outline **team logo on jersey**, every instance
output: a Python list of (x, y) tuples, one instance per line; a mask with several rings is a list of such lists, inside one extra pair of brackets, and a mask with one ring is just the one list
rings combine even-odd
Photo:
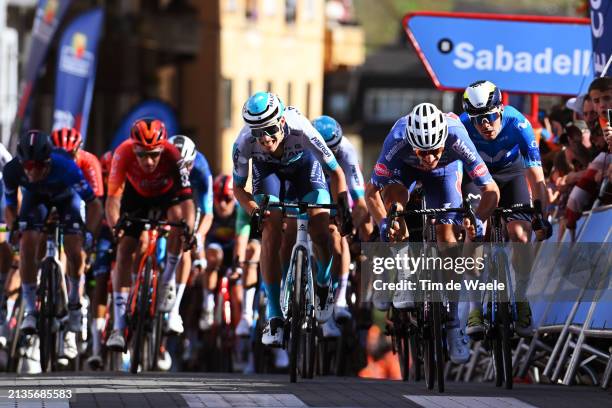
[(479, 163), (469, 174), (472, 179), (482, 177), (486, 175), (488, 171), (487, 166), (483, 163)]
[(529, 121), (526, 118), (524, 121), (518, 124), (518, 128), (519, 127), (523, 129), (526, 129), (531, 126)]
[(471, 162), (475, 161), (476, 159), (476, 155), (461, 139), (457, 139), (453, 144), (452, 146), (455, 151), (464, 157), (466, 157)]
[(388, 169), (386, 165), (381, 163), (377, 163), (374, 168), (374, 172), (377, 176), (384, 177), (391, 177), (392, 175), (392, 170)]
[(314, 136), (310, 138), (310, 139), (313, 144), (318, 147), (325, 157), (332, 157), (332, 153), (331, 152), (327, 147), (318, 137)]

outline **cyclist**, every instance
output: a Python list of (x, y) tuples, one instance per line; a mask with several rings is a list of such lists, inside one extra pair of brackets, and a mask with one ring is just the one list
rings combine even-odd
[[(168, 140), (179, 150), (183, 163), (190, 173), (189, 179), (197, 207), (197, 221), (195, 233), (196, 243), (195, 253), (197, 262), (195, 266), (201, 266), (203, 257), (203, 244), (212, 222), (213, 217), (212, 210), (212, 175), (207, 161), (203, 154), (197, 151), (194, 142), (185, 135), (175, 135)], [(182, 318), (179, 313), (180, 305), (190, 273), (192, 264), (191, 259), (192, 252), (188, 251), (183, 254), (178, 266), (176, 300), (170, 310), (160, 310), (169, 313), (166, 330), (180, 334), (184, 331)]]
[[(358, 229), (363, 240), (367, 240), (372, 232), (373, 228), (364, 198), (365, 193), (364, 180), (360, 165), (355, 148), (348, 139), (344, 137), (340, 124), (330, 116), (323, 115), (313, 120), (313, 126), (321, 134), (327, 145), (333, 153), (344, 172), (349, 192), (353, 202), (352, 211), (353, 226)], [(349, 275), (350, 253), (348, 242), (346, 238), (341, 236), (336, 225), (332, 223), (330, 227), (333, 243), (332, 247), (334, 259), (333, 263), (334, 283), (338, 285), (336, 295), (334, 307), (334, 316), (335, 320), (346, 319), (351, 317), (346, 300), (346, 291)], [(329, 319), (322, 327), (324, 337), (339, 337), (341, 332), (333, 319)]]
[[(108, 288), (108, 281), (111, 269), (112, 257), (110, 251), (112, 247), (112, 231), (109, 229), (107, 221), (103, 220), (101, 229), (97, 239), (95, 262), (92, 267), (93, 277), (95, 281), (94, 290), (92, 296), (92, 309), (93, 313), (91, 327), (92, 352), (87, 361), (88, 365), (93, 369), (98, 369), (102, 366), (103, 362), (101, 354), (101, 335), (106, 323)], [(112, 159), (113, 155), (111, 151), (107, 151), (100, 157), (100, 163), (102, 174), (102, 183), (106, 194), (108, 191), (108, 181)], [(102, 200), (106, 202), (106, 196)]]
[[(531, 202), (530, 191), (540, 200), (544, 209), (548, 208), (548, 198), (539, 150), (530, 122), (512, 106), (503, 106), (500, 88), (488, 81), (476, 81), (467, 87), (463, 95), (463, 107), (465, 112), (461, 115), (461, 119), (479, 153), (500, 189), (500, 206), (509, 207), (515, 204), (527, 204)], [(505, 217), (506, 227), (510, 241), (524, 243), (529, 242), (532, 228), (530, 215), (518, 213)], [(532, 330), (530, 306), (528, 302), (517, 302), (517, 318), (516, 333), (523, 337), (530, 336)], [(471, 302), (471, 311), (468, 319), (467, 334), (476, 337), (484, 332), (482, 309), (480, 302)], [(546, 239), (552, 235), (552, 227), (545, 217), (542, 225), (534, 225), (538, 239)], [(517, 274), (517, 291), (525, 292), (522, 288), (527, 284), (524, 274)], [(477, 188), (472, 181), (463, 187), (464, 193), (477, 193)], [(524, 262), (529, 258), (523, 257)]]
[[(0, 308), (4, 304), (6, 293), (5, 287), (7, 283), (13, 258), (13, 252), (4, 232), (0, 233)], [(0, 224), (5, 225), (4, 213), (5, 209), (4, 184), (1, 173), (7, 163), (12, 160), (12, 156), (8, 151), (3, 144), (0, 143)], [(0, 347), (4, 347), (7, 343), (8, 329), (6, 323), (11, 314), (8, 310), (4, 310), (0, 310)], [(8, 309), (8, 303), (12, 300), (7, 298), (7, 309)], [(10, 309), (12, 313), (12, 306)]]
[[(17, 157), (7, 164), (4, 169), (7, 206), (6, 210), (7, 222), (15, 227), (17, 222), (25, 224), (20, 239), (20, 259), (19, 268), (22, 284), (22, 296), (25, 315), (20, 328), (25, 334), (35, 333), (37, 325), (36, 306), (36, 262), (38, 258), (37, 250), (41, 235), (39, 226), (45, 219), (51, 207), (55, 207), (64, 226), (63, 246), (67, 259), (67, 274), (69, 283), (67, 331), (81, 332), (82, 318), (79, 289), (80, 278), (84, 271), (85, 261), (82, 251), (83, 244), (82, 223), (80, 208), (81, 199), (86, 203), (86, 231), (96, 231), (102, 216), (102, 205), (96, 197), (81, 171), (71, 157), (61, 150), (54, 150), (48, 135), (37, 130), (30, 130), (21, 136), (17, 149)], [(17, 213), (17, 192), (20, 188), (23, 194), (21, 205)]]
[[(276, 95), (268, 92), (258, 92), (251, 96), (244, 105), (242, 115), (246, 124), (235, 141), (233, 151), (235, 193), (240, 204), (255, 221), (263, 219), (261, 265), (264, 287), (268, 298), (267, 311), (267, 321), (262, 338), (263, 345), (281, 346), (283, 337), (283, 321), (280, 306), (280, 291), (281, 269), (279, 249), (281, 245), (281, 211), (262, 213), (258, 204), (265, 195), (270, 196), (270, 201), (289, 200), (299, 200), (315, 203), (330, 203), (330, 196), (323, 172), (323, 165), (330, 173), (332, 192), (339, 205), (344, 209), (348, 206), (344, 173), (321, 136), (307, 119), (294, 107), (285, 107)], [(309, 221), (310, 236), (315, 250), (317, 267), (315, 314), (318, 321), (323, 322), (329, 319), (333, 311), (333, 291), (331, 287), (331, 265), (332, 257), (330, 249), (329, 214), (326, 210), (316, 209), (309, 211)], [(253, 193), (248, 193), (245, 188), (251, 158)], [(294, 238), (285, 234), (284, 244), (285, 251)], [(287, 270), (288, 262), (284, 262), (283, 269)]]
[[(169, 222), (185, 221), (189, 230), (193, 231), (195, 212), (188, 170), (184, 164), (177, 148), (167, 140), (167, 132), (163, 121), (151, 118), (145, 118), (135, 121), (131, 128), (130, 139), (125, 141), (116, 149), (112, 160), (106, 205), (106, 217), (110, 228), (114, 229), (122, 213), (148, 219), (150, 211), (160, 209), (164, 211)], [(107, 348), (120, 351), (125, 347), (124, 331), (127, 300), (131, 282), (131, 273), (138, 264), (138, 256), (134, 259), (133, 254), (138, 250), (137, 255), (142, 255), (146, 247), (141, 238), (141, 226), (133, 225), (126, 228), (117, 245), (116, 265), (111, 274), (113, 289), (114, 317), (113, 330), (107, 342)], [(166, 263), (162, 274), (158, 305), (161, 310), (170, 310), (176, 298), (175, 276), (179, 261), (182, 254), (181, 232), (176, 228), (171, 228), (168, 238)]]
[[(396, 122), (385, 140), (381, 153), (372, 173), (371, 181), (366, 188), (366, 198), (370, 212), (379, 226), (381, 237), (389, 237), (393, 240), (402, 240), (408, 235), (404, 228), (387, 224), (387, 208), (393, 203), (408, 203), (409, 192), (408, 188), (416, 181), (420, 181), (423, 186), (428, 208), (458, 207), (462, 205), (461, 185), (462, 167), (465, 166), (469, 175), (480, 188), (482, 199), (476, 211), (477, 226), (470, 225), (458, 214), (449, 214), (436, 220), (436, 236), (438, 242), (457, 242), (453, 226), (464, 223), (471, 237), (484, 235), (482, 220), (488, 218), (497, 204), (499, 197), (499, 191), (486, 166), (476, 150), (459, 118), (453, 114), (444, 114), (434, 104), (422, 103), (415, 107), (410, 114), (401, 118)], [(450, 320), (446, 325), (450, 359), (456, 363), (465, 363), (469, 357), (468, 343), (461, 328), (458, 316), (457, 303), (452, 302), (450, 306)]]

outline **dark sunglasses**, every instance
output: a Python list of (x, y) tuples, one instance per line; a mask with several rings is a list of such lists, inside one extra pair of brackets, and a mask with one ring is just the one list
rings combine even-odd
[(234, 200), (234, 197), (227, 195), (223, 195), (225, 196), (217, 197), (217, 201), (219, 202), (223, 202), (228, 203)]
[(22, 162), (23, 168), (28, 171), (39, 170), (43, 169), (49, 162), (49, 160), (41, 161), (29, 160), (25, 160), (27, 161)]
[(499, 112), (491, 112), (489, 113), (475, 116), (471, 116), (470, 118), (472, 122), (478, 125), (482, 125), (486, 120), (489, 124), (491, 124), (501, 117), (501, 113)]
[(441, 147), (436, 149), (426, 150), (414, 149), (415, 154), (418, 158), (422, 159), (429, 155), (432, 155), (437, 157), (439, 155), (443, 152), (444, 148), (445, 147)]
[(142, 158), (150, 158), (154, 159), (158, 158), (161, 154), (163, 152), (159, 151), (136, 151), (135, 153), (137, 157)]
[(273, 125), (263, 128), (257, 129), (253, 129), (252, 128), (251, 133), (254, 138), (258, 139), (265, 136), (275, 136), (279, 131), (280, 133), (280, 129), (279, 125)]

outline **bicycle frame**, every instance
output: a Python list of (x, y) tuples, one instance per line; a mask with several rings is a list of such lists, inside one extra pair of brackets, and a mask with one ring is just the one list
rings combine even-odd
[(133, 287), (130, 306), (130, 315), (133, 316), (137, 307), (137, 300), (138, 296), (136, 296), (139, 290), (145, 265), (150, 256), (153, 262), (152, 267), (152, 289), (151, 300), (149, 304), (149, 315), (154, 317), (155, 311), (155, 307), (157, 303), (157, 283), (158, 277), (156, 255), (155, 257), (157, 241), (159, 237), (159, 231), (155, 228), (151, 228), (151, 224), (145, 224), (144, 228), (148, 238), (148, 245), (144, 253), (139, 262), (138, 271), (136, 281)]
[(314, 309), (314, 296), (312, 270), (312, 265), (311, 261), (312, 257), (312, 245), (308, 233), (308, 219), (303, 217), (297, 216), (297, 228), (296, 241), (292, 249), (289, 268), (289, 271), (283, 282), (281, 293), (281, 310), (285, 319), (287, 318), (289, 306), (290, 295), (293, 289), (293, 283), (296, 277), (291, 275), (294, 268), (295, 255), (298, 250), (303, 248), (308, 255), (306, 260), (307, 264), (307, 300), (308, 314)]

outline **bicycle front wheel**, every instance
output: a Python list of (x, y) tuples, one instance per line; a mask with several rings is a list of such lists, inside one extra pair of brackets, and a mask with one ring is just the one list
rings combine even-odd
[[(146, 262), (142, 273), (137, 295), (135, 316), (133, 316), (132, 348), (130, 366), (130, 372), (135, 375), (138, 371), (138, 368), (143, 362), (142, 356), (145, 342), (145, 324), (148, 317), (148, 313), (150, 280), (152, 265), (152, 259), (148, 258)], [(143, 370), (145, 368), (143, 363)]]
[(38, 323), (38, 330), (41, 368), (43, 372), (52, 372), (56, 357), (57, 335), (57, 331), (55, 326), (56, 312), (56, 295), (59, 288), (59, 279), (61, 275), (59, 267), (55, 261), (50, 259), (46, 259), (41, 266), (41, 276), (39, 296), (39, 301), (40, 307)]
[(512, 358), (511, 339), (512, 335), (510, 327), (510, 304), (507, 302), (500, 302), (498, 305), (498, 315), (497, 315), (499, 322), (497, 325), (499, 336), (501, 343), (501, 359), (503, 366), (503, 380), (506, 389), (512, 389), (513, 385), (513, 373)]
[(444, 392), (444, 375), (445, 357), (444, 342), (442, 336), (442, 314), (441, 312), (442, 306), (440, 302), (431, 302), (432, 307), (431, 312), (432, 312), (433, 336), (435, 355), (436, 374), (439, 392)]
[(293, 274), (294, 284), (293, 292), (290, 301), (290, 350), (290, 382), (297, 382), (298, 360), (300, 353), (301, 325), (303, 317), (303, 312), (305, 308), (304, 299), (305, 301), (303, 282), (302, 272), (306, 265), (307, 260), (307, 255), (304, 248), (298, 248), (295, 252), (292, 264), (292, 269), (289, 273)]

